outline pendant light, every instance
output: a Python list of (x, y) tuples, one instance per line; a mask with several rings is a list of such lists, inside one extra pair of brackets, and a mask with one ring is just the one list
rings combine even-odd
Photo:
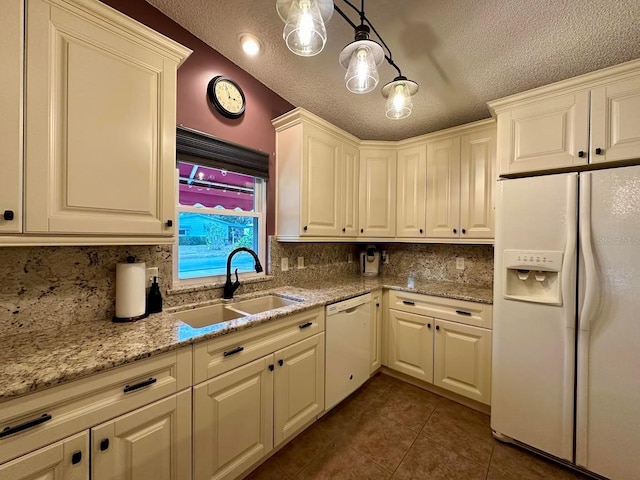
[(387, 118), (397, 120), (407, 118), (411, 113), (413, 106), (411, 98), (418, 90), (418, 84), (399, 74), (392, 82), (390, 82), (382, 88), (382, 95), (387, 98), (385, 106), (385, 114)]
[(382, 46), (376, 42), (369, 39), (370, 28), (366, 25), (362, 24), (355, 28), (355, 40), (344, 48), (340, 54), (339, 61), (342, 66), (347, 69), (345, 76), (346, 88), (353, 93), (363, 94), (371, 91), (376, 88), (379, 80), (377, 66), (381, 64), (384, 59), (384, 52)]
[(333, 14), (333, 1), (329, 0), (277, 0), (276, 5), (276, 10), (285, 24), (283, 35), (286, 44), (290, 51), (299, 56), (314, 56), (321, 52), (325, 46), (327, 37), (325, 24)]

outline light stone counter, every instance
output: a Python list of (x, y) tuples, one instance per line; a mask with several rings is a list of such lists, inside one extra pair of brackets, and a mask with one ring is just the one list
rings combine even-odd
[[(150, 316), (146, 319), (130, 324), (115, 324), (108, 320), (92, 324), (90, 330), (83, 322), (61, 329), (49, 329), (37, 333), (19, 334), (0, 338), (0, 401), (70, 381), (101, 371), (195, 343), (268, 322), (301, 311), (339, 301), (381, 288), (386, 288), (490, 304), (492, 300), (492, 288), (464, 284), (414, 280), (406, 277), (372, 277), (348, 276), (329, 281), (311, 282), (292, 287), (284, 287), (263, 291), (249, 295), (237, 295), (238, 301), (271, 293), (298, 300), (298, 303), (265, 313), (253, 315), (203, 328), (195, 329), (179, 321), (179, 312), (168, 311)], [(182, 310), (221, 302), (217, 300), (179, 308)]]

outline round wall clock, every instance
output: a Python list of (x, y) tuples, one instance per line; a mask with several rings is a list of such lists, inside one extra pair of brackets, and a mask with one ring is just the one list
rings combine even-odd
[(243, 92), (239, 85), (228, 77), (220, 76), (215, 76), (209, 83), (207, 89), (207, 95), (209, 100), (220, 113), (228, 118), (234, 119), (243, 116), (245, 109), (245, 97)]

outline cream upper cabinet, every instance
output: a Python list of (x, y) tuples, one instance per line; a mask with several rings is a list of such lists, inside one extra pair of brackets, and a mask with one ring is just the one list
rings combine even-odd
[(176, 73), (178, 65), (190, 54), (189, 50), (102, 4), (91, 0), (35, 0), (27, 2), (25, 74), (24, 233), (31, 235), (62, 235), (154, 237), (159, 242), (171, 242), (175, 234), (175, 137)]
[(191, 390), (186, 390), (177, 394), (141, 408), (91, 429), (92, 447), (91, 480), (111, 480), (117, 478), (136, 480), (191, 480)]
[(428, 142), (427, 147), (427, 193), (426, 236), (433, 238), (459, 238), (460, 192), (460, 136), (456, 136), (447, 138)]
[(276, 129), (277, 235), (280, 240), (311, 240), (315, 237), (326, 239), (352, 238), (357, 235), (358, 196), (357, 191), (358, 156), (357, 139), (353, 138), (311, 114), (299, 108), (272, 121)]
[(496, 142), (495, 137), (495, 128), (491, 123), (483, 121), (460, 134), (437, 139), (427, 142), (427, 167), (426, 238), (473, 240), (480, 239), (492, 239), (494, 235), (493, 187), (496, 180), (494, 171)]
[(396, 237), (424, 237), (426, 229), (426, 187), (427, 177), (426, 173), (427, 161), (426, 143), (412, 147), (400, 148), (397, 152), (396, 231)]
[(496, 126), (490, 126), (461, 136), (460, 169), (460, 208), (459, 231), (460, 238), (487, 239), (494, 238), (494, 188), (497, 177), (495, 173), (496, 147)]
[(364, 238), (371, 237), (395, 237), (396, 206), (396, 155), (395, 148), (387, 145), (379, 145), (374, 142), (367, 142), (365, 146), (361, 146), (360, 150), (359, 215), (359, 236)]
[(23, 0), (7, 0), (2, 2), (2, 16), (0, 16), (0, 60), (3, 67), (0, 71), (0, 113), (0, 131), (2, 131), (2, 140), (0, 144), (0, 165), (2, 165), (2, 174), (0, 180), (0, 233), (19, 233), (22, 229), (22, 165), (23, 143), (22, 126), (23, 54), (23, 31), (24, 19)]
[(20, 457), (4, 464), (0, 465), (0, 478), (15, 480), (87, 480), (89, 476), (90, 465), (89, 444), (89, 432), (85, 431)]
[(489, 330), (447, 321), (436, 319), (435, 323), (434, 344), (434, 384), (438, 386), (485, 404), (490, 404), (491, 376), (491, 352), (492, 332)]
[(640, 61), (633, 61), (488, 103), (498, 122), (498, 159), (500, 176), (539, 171), (583, 166), (590, 164), (640, 159)]

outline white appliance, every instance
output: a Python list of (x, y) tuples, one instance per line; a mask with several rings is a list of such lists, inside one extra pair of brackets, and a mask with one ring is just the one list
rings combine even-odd
[(345, 398), (359, 387), (369, 378), (370, 369), (370, 329), (372, 312), (371, 307), (371, 294), (366, 294), (326, 306), (325, 347), (325, 409), (330, 409)]
[(360, 255), (360, 264), (361, 274), (364, 276), (378, 276), (380, 269), (380, 253), (376, 247), (370, 244)]
[(640, 166), (505, 180), (499, 182), (496, 218), (492, 394), (491, 426), (498, 438), (517, 441), (611, 479), (640, 479)]

